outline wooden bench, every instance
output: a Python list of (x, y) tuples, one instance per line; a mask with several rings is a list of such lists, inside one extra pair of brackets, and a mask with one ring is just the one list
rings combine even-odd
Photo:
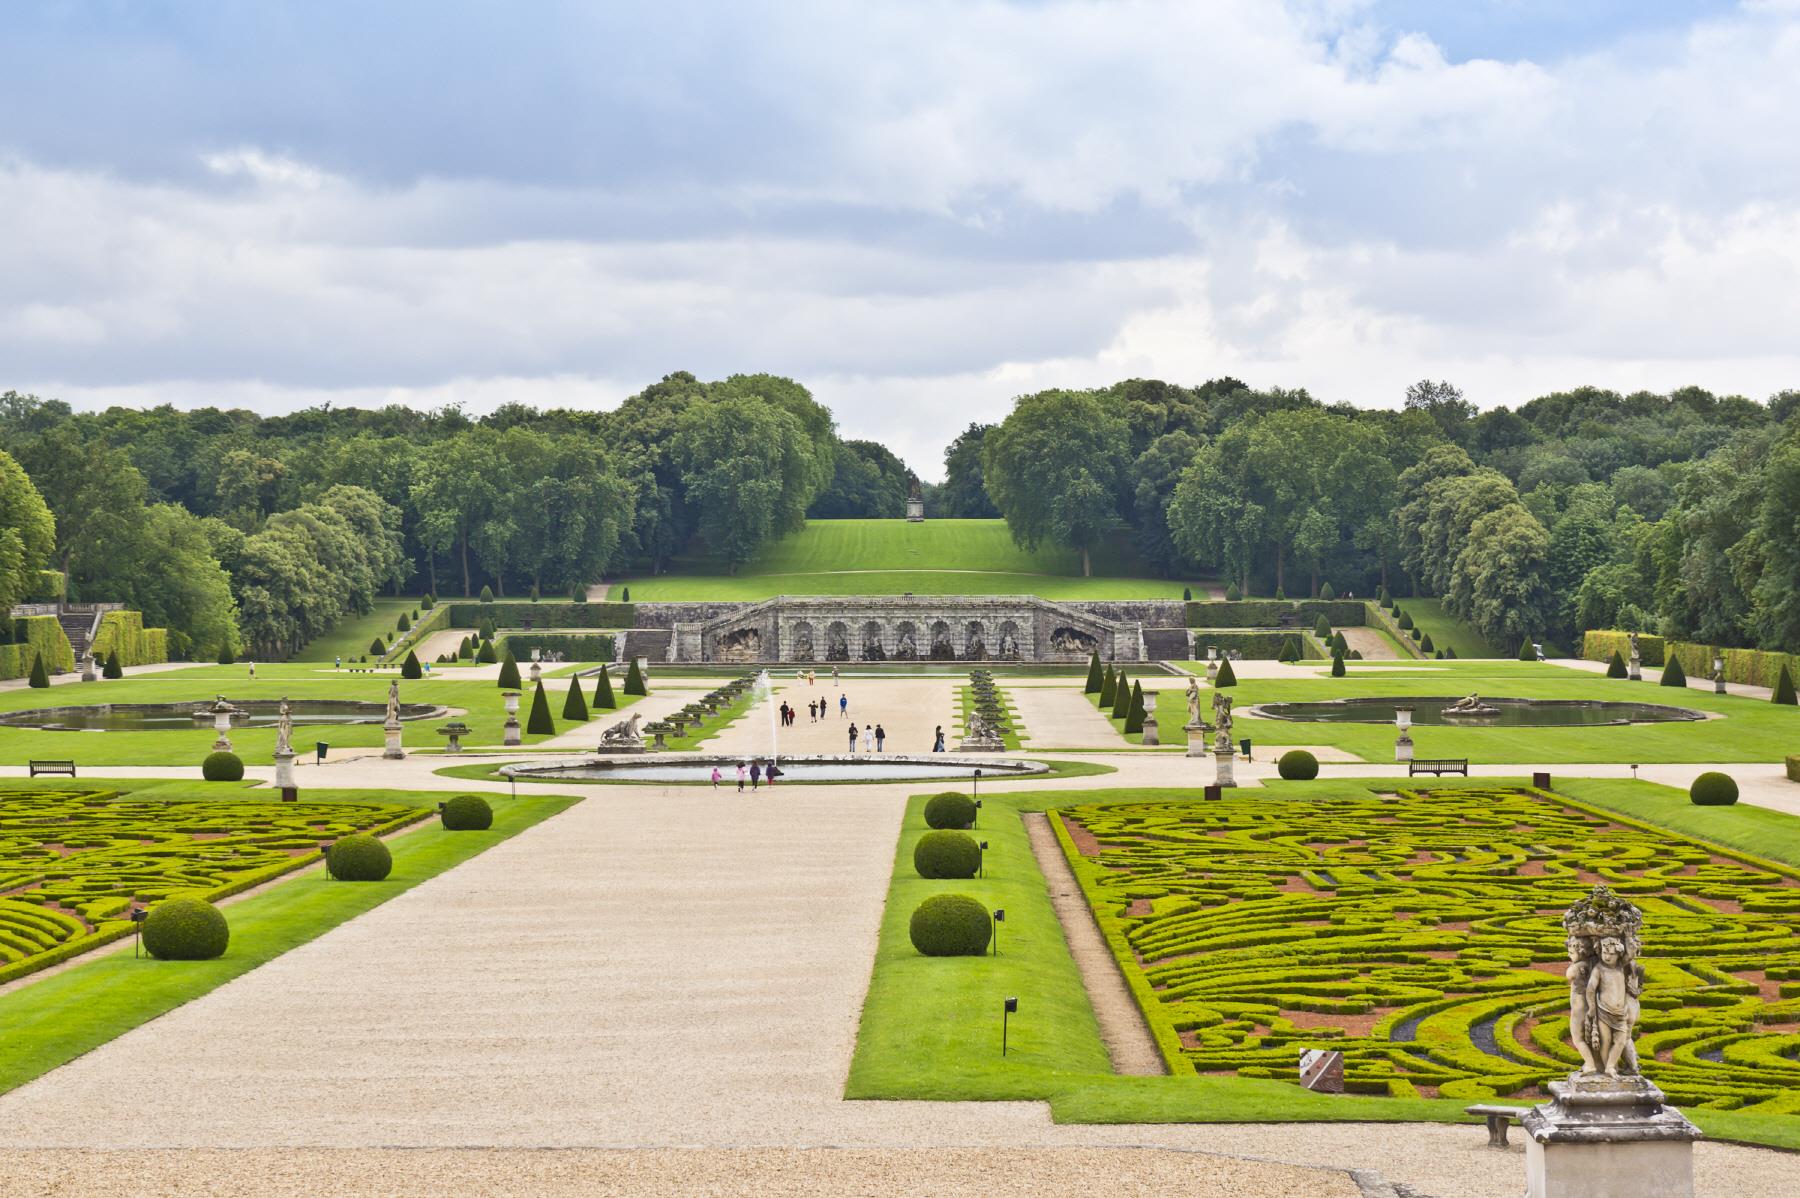
[(1414, 759), (1408, 762), (1409, 777), (1425, 773), (1441, 776), (1447, 773), (1456, 773), (1467, 777), (1469, 772), (1469, 759)]
[(29, 777), (35, 777), (42, 775), (64, 775), (74, 778), (76, 774), (76, 763), (71, 760), (29, 760)]
[(1489, 1137), (1489, 1147), (1504, 1148), (1508, 1146), (1508, 1129), (1511, 1122), (1518, 1121), (1528, 1108), (1514, 1107), (1491, 1104), (1476, 1104), (1465, 1107), (1465, 1114), (1485, 1117)]

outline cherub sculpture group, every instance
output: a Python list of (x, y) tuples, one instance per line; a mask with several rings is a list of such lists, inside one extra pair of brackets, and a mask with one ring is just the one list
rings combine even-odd
[(1644, 968), (1639, 962), (1642, 916), (1638, 909), (1603, 886), (1595, 886), (1591, 893), (1573, 905), (1563, 918), (1569, 962), (1570, 1036), (1586, 1073), (1615, 1077), (1639, 1073), (1633, 1035), (1640, 1016), (1640, 998), (1644, 984)]

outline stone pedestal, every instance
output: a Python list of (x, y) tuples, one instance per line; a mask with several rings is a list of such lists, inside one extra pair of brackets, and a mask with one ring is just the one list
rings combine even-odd
[(1154, 718), (1146, 718), (1142, 732), (1142, 745), (1147, 746), (1160, 745), (1160, 735), (1157, 723)]
[(1210, 729), (1203, 723), (1185, 725), (1184, 729), (1188, 737), (1188, 743), (1186, 755), (1190, 757), (1206, 757), (1209, 752), (1207, 745), (1207, 734)]
[(535, 659), (531, 662), (529, 675), (531, 683), (536, 684), (541, 682), (542, 672), (541, 663)]
[(1664, 1105), (1661, 1090), (1642, 1076), (1611, 1077), (1595, 1074), (1573, 1074), (1568, 1080), (1549, 1084), (1554, 1101), (1529, 1110), (1520, 1121), (1529, 1138), (1526, 1148), (1527, 1198), (1693, 1198), (1692, 1144), (1703, 1134), (1674, 1108)]
[(285, 792), (297, 786), (294, 770), (295, 755), (292, 751), (278, 752), (274, 755), (275, 772), (274, 785)]
[(405, 756), (402, 746), (402, 730), (398, 720), (389, 720), (384, 727), (385, 738), (384, 759), (403, 760)]
[(1400, 763), (1411, 762), (1414, 756), (1414, 744), (1409, 732), (1401, 732), (1395, 743), (1395, 761)]
[(83, 659), (81, 673), (81, 681), (86, 682), (96, 681), (97, 677), (95, 660), (92, 656), (88, 656)]
[(1726, 682), (1723, 677), (1719, 677), (1714, 680), (1715, 692), (1717, 694), (1723, 695), (1727, 693)]
[(1641, 668), (1638, 661), (1633, 660), (1628, 667), (1628, 679), (1634, 681), (1642, 681), (1642, 676)]
[(522, 745), (522, 730), (515, 713), (509, 713), (503, 731), (503, 747), (514, 747)]
[(1222, 787), (1235, 786), (1234, 769), (1235, 751), (1229, 748), (1214, 748), (1213, 753), (1215, 761), (1215, 785)]

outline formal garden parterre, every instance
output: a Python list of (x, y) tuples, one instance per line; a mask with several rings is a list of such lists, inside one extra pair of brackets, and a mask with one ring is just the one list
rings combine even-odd
[(248, 798), (168, 800), (132, 797), (113, 790), (35, 791), (0, 789), (0, 982), (30, 973), (131, 932), (131, 910), (179, 894), (214, 900), (249, 889), (317, 859), (321, 845), (355, 833), (388, 833), (426, 815), (424, 808), (383, 803), (286, 803)]
[(1540, 1084), (1580, 1066), (1568, 1043), (1562, 911), (1598, 882), (1609, 886), (1645, 910), (1648, 978), (1640, 1043), (1644, 1071), (1677, 1102), (1711, 1109), (1800, 1116), (1800, 876), (1787, 866), (1681, 836), (1543, 790), (1482, 786), (1345, 795), (1233, 796), (1217, 803), (1163, 802), (1074, 806), (1057, 813), (1058, 835), (1172, 1071), (1292, 1080), (1301, 1047), (1341, 1049), (1351, 1091), (1403, 1098), (1537, 1098)]

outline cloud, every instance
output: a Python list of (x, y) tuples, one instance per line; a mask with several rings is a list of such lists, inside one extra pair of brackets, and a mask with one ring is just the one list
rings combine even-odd
[(1800, 379), (1792, 332), (1800, 313), (1800, 146), (1790, 134), (1800, 89), (1800, 10), (1772, 3), (1596, 41), (1556, 58), (1450, 56), (1427, 31), (1390, 23), (1391, 6), (1351, 2), (883, 3), (549, 5), (538, 22), (503, 20), (488, 6), (181, 6), (98, 27), (57, 10), (0, 13), (18, 74), (0, 135), (0, 383), (85, 403), (198, 401), (276, 409), (311, 402), (495, 405), (512, 399), (605, 406), (670, 370), (785, 372), (812, 386), (850, 433), (888, 439), (924, 474), (969, 418), (998, 419), (1019, 392), (1150, 374), (1190, 382), (1221, 374), (1363, 403), (1395, 403), (1411, 378), (1450, 377), (1487, 404), (1583, 383), (1661, 389), (1692, 382), (1762, 395)]

